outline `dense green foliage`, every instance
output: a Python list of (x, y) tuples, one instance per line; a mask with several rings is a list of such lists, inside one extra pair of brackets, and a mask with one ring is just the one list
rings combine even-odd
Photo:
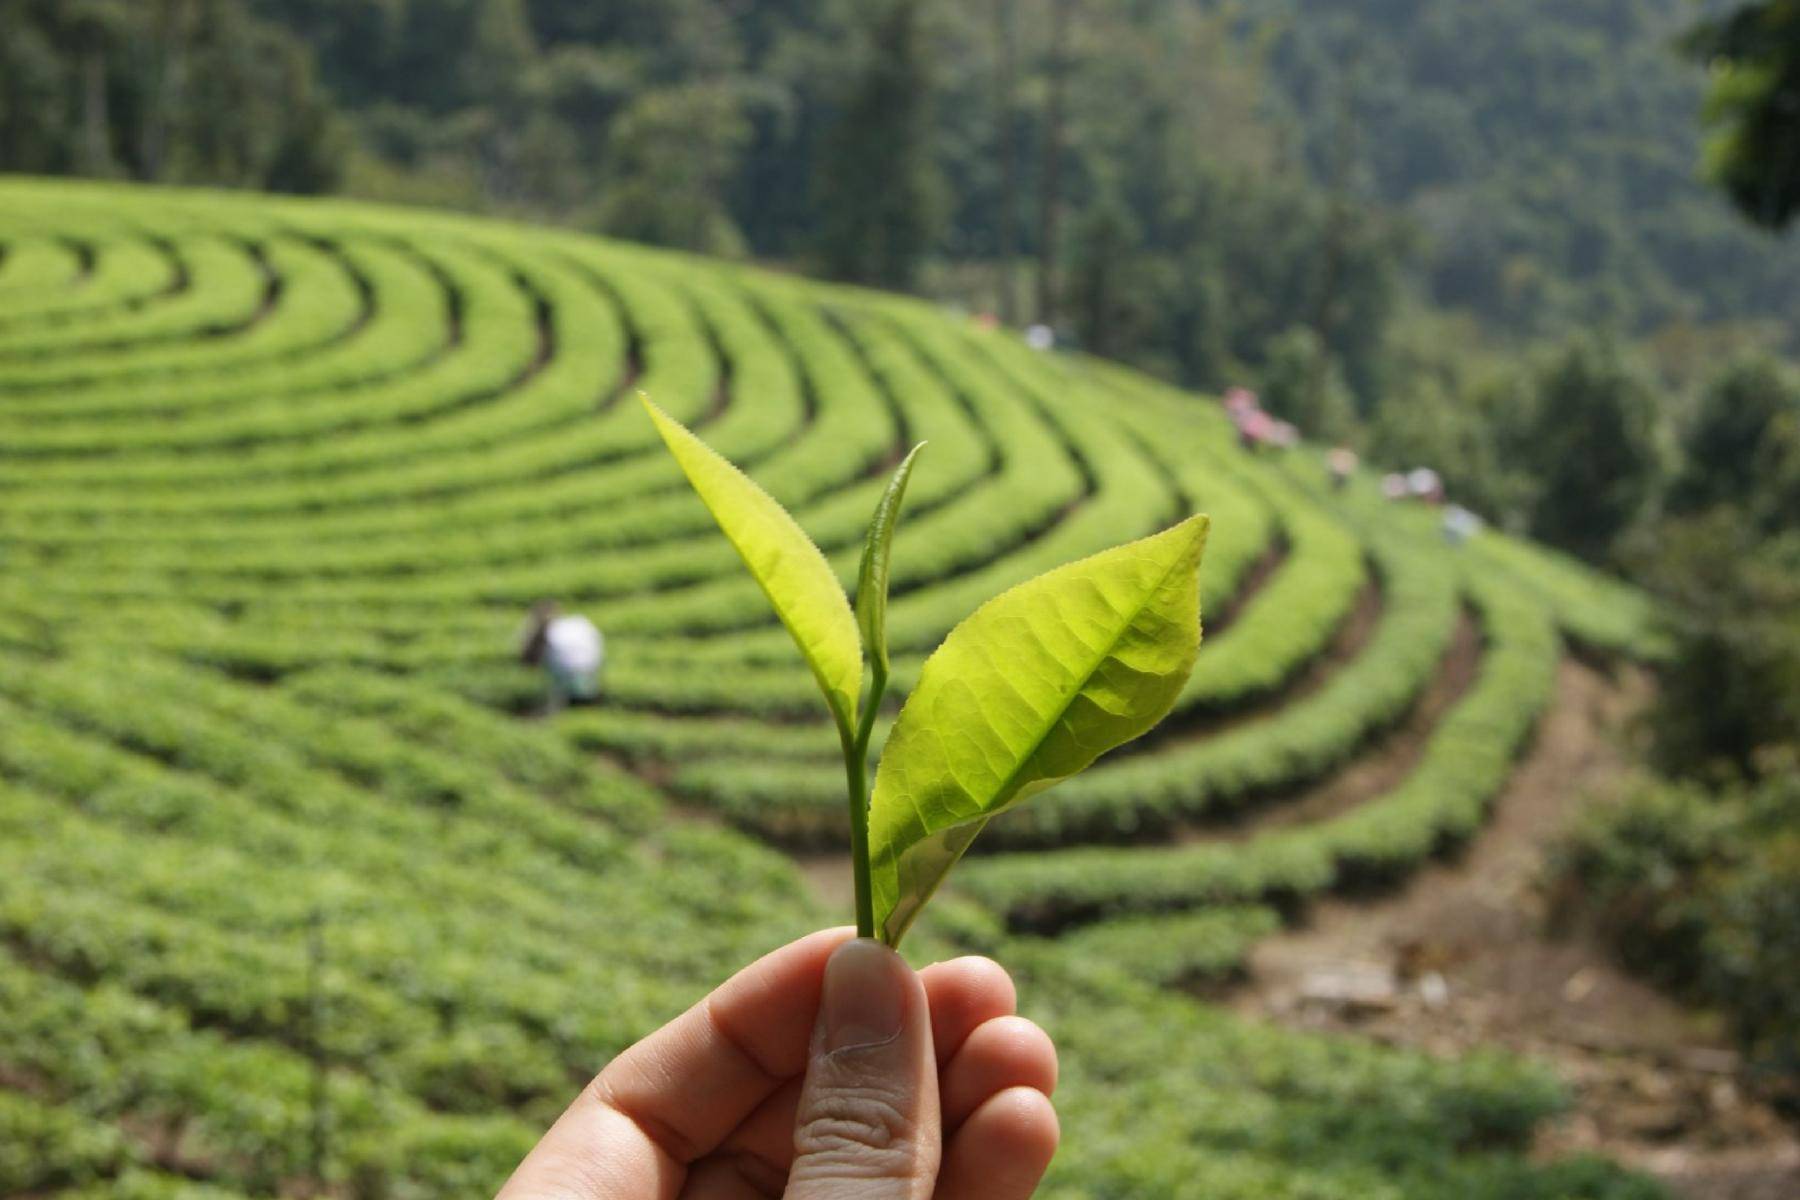
[(878, 0), (869, 16), (852, 25), (854, 73), (833, 105), (835, 114), (821, 136), (813, 198), (819, 226), (817, 249), (820, 264), (830, 276), (893, 288), (913, 286), (919, 265), (938, 237), (942, 204), (931, 144), (932, 83), (921, 6), (910, 0)]
[(1650, 713), (1651, 764), (1666, 775), (1636, 783), (1620, 803), (1597, 814), (1570, 839), (1560, 866), (1570, 907), (1610, 936), (1622, 959), (1645, 974), (1725, 1013), (1765, 1082), (1790, 1106), (1800, 1104), (1800, 1007), (1791, 984), (1800, 965), (1794, 933), (1800, 906), (1800, 771), (1800, 507), (1795, 507), (1800, 390), (1774, 363), (1748, 359), (1721, 370), (1688, 426), (1682, 472), (1670, 494), (1670, 513), (1632, 541), (1626, 557), (1661, 598), (1671, 621), (1668, 656)]
[(1800, 1105), (1800, 1008), (1793, 997), (1793, 982), (1800, 967), (1800, 781), (1790, 752), (1765, 782), (1711, 793), (1691, 784), (1638, 783), (1616, 804), (1599, 810), (1568, 840), (1557, 866), (1579, 901), (1581, 916), (1611, 937), (1627, 964), (1679, 993), (1725, 1013), (1762, 1079), (1791, 1107)]
[(1657, 403), (1652, 385), (1622, 360), (1616, 347), (1577, 342), (1540, 369), (1508, 435), (1517, 442), (1508, 456), (1530, 473), (1525, 499), (1529, 530), (1537, 537), (1591, 559), (1604, 559), (1618, 539), (1644, 515), (1663, 480)]
[[(844, 844), (837, 739), (808, 670), (630, 395), (638, 387), (756, 476), (818, 546), (840, 591), (860, 574), (868, 518), (906, 446), (929, 439), (893, 541), (886, 624), (896, 693), (926, 687), (925, 657), (977, 605), (1036, 575), (1207, 511), (1215, 520), (1199, 590), (1209, 632), (1166, 730), (994, 823), (908, 947), (924, 957), (975, 949), (1003, 956), (1062, 1049), (1065, 1146), (1047, 1196), (1639, 1199), (1648, 1186), (1602, 1163), (1534, 1161), (1531, 1134), (1560, 1098), (1537, 1069), (1488, 1057), (1451, 1062), (1244, 1024), (1156, 984), (1225, 974), (1284, 907), (1340, 883), (1397, 876), (1477, 826), (1548, 696), (1562, 633), (1631, 654), (1665, 648), (1643, 596), (1500, 533), (1450, 551), (1428, 512), (1382, 503), (1369, 477), (1329, 492), (1313, 449), (1247, 455), (1215, 405), (1114, 366), (1045, 353), (915, 303), (578, 236), (407, 209), (15, 180), (0, 186), (0, 1062), (0, 1191), (66, 1196), (261, 1197), (331, 1187), (354, 1198), (431, 1196), (489, 1191), (591, 1070), (750, 956), (829, 918), (768, 839)], [(1476, 670), (1399, 783), (1323, 820), (1287, 808), (1299, 788), (1354, 759), (1440, 678), (1465, 605), (1482, 631)], [(545, 685), (512, 656), (519, 616), (545, 595), (592, 616), (608, 636), (605, 704), (539, 720)], [(1225, 808), (1290, 818), (1233, 841), (1202, 825)], [(1111, 913), (1063, 943), (1008, 928)], [(891, 706), (876, 712), (875, 739), (896, 736)], [(828, 813), (808, 801), (821, 774), (831, 785)]]
[(1800, 535), (1792, 531), (1765, 541), (1730, 508), (1717, 508), (1703, 516), (1664, 522), (1652, 543), (1641, 548), (1647, 577), (1665, 594), (1679, 619), (1676, 653), (1664, 673), (1662, 690), (1652, 715), (1655, 764), (1674, 773), (1705, 779), (1762, 774), (1759, 760), (1783, 748), (1800, 748), (1800, 591)]
[(1670, 506), (1676, 513), (1692, 515), (1727, 504), (1741, 510), (1751, 529), (1769, 534), (1795, 525), (1800, 511), (1800, 381), (1776, 362), (1751, 357), (1727, 365), (1704, 393), (1685, 438), (1685, 461), (1671, 491)]
[(1694, 319), (1756, 319), (1793, 310), (1795, 259), (1744, 227), (1699, 181), (1701, 69), (1680, 61), (1673, 44), (1695, 13), (1686, 0), (1510, 0), (1500, 3), (1423, 0), (1287, 0), (1272, 19), (1267, 5), (1255, 6), (1259, 18), (1281, 22), (1273, 69), (1302, 115), (1311, 158), (1327, 164), (1354, 138), (1353, 169), (1373, 196), (1402, 207), (1421, 227), (1423, 268), (1434, 302), (1472, 310), (1516, 329), (1556, 333), (1569, 322), (1603, 320), (1626, 329)]
[(312, 53), (300, 38), (256, 15), (250, 0), (10, 0), (0, 11), (0, 169), (233, 185), (303, 192), (331, 191), (338, 183), (349, 134), (329, 98), (315, 82)]
[(1688, 37), (1689, 51), (1710, 66), (1713, 76), (1706, 117), (1716, 131), (1708, 147), (1708, 171), (1750, 220), (1777, 230), (1787, 225), (1800, 210), (1800, 5), (1791, 0), (1758, 0), (1701, 23)]
[[(1703, 324), (1761, 327), (1791, 350), (1800, 254), (1745, 228), (1699, 178), (1702, 69), (1673, 46), (1691, 15), (1683, 0), (1436, 0), (1200, 0), (999, 0), (976, 6), (912, 0), (737, 4), (714, 0), (189, 0), (19, 0), (0, 20), (0, 167), (327, 190), (532, 215), (688, 249), (805, 261), (841, 278), (935, 290), (1015, 319), (1051, 319), (1092, 349), (1207, 387), (1266, 372), (1278, 388), (1311, 338), (1318, 363), (1287, 413), (1335, 437), (1351, 396), (1365, 413), (1396, 391), (1410, 392), (1403, 346), (1417, 303), (1471, 313), (1491, 340), (1559, 335), (1571, 325), (1606, 325), (1630, 336)], [(1768, 44), (1782, 44), (1793, 5), (1774, 2), (1705, 30), (1705, 54), (1741, 65), (1717, 83), (1722, 173), (1792, 170), (1794, 141), (1779, 112), (1794, 85)]]

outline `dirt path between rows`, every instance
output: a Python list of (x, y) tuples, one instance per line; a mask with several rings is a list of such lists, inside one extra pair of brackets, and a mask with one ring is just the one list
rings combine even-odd
[(1216, 613), (1203, 614), (1204, 633), (1208, 636), (1217, 636), (1227, 630), (1248, 608), (1256, 596), (1284, 567), (1289, 557), (1291, 548), (1284, 534), (1277, 533), (1259, 556), (1244, 573), (1230, 596), (1219, 606)]
[(1295, 1027), (1342, 1030), (1447, 1056), (1496, 1045), (1551, 1065), (1572, 1089), (1573, 1110), (1543, 1131), (1538, 1149), (1545, 1156), (1595, 1150), (1657, 1176), (1684, 1200), (1789, 1200), (1800, 1195), (1800, 1142), (1770, 1111), (1743, 1092), (1736, 1079), (1737, 1060), (1716, 1028), (1615, 967), (1602, 948), (1580, 938), (1556, 939), (1545, 934), (1540, 880), (1544, 853), (1584, 794), (1614, 776), (1626, 759), (1617, 738), (1646, 686), (1633, 676), (1616, 683), (1589, 667), (1566, 659), (1559, 671), (1556, 699), (1482, 834), (1454, 861), (1431, 864), (1395, 893), (1373, 900), (1326, 899), (1312, 908), (1306, 924), (1263, 941), (1251, 957), (1250, 982), (1227, 999), (1238, 1010)]

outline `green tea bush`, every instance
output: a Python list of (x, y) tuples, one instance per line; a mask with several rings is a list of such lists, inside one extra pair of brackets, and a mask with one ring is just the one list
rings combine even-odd
[(976, 862), (959, 881), (961, 888), (1004, 912), (1018, 927), (1054, 929), (1122, 913), (1186, 909), (1212, 904), (1291, 903), (1342, 882), (1386, 880), (1475, 831), (1553, 688), (1558, 642), (1546, 616), (1528, 598), (1494, 582), (1470, 580), (1465, 586), (1477, 607), (1488, 642), (1475, 682), (1433, 731), (1419, 761), (1405, 781), (1388, 793), (1325, 821), (1271, 830), (1243, 843), (1204, 842), (1191, 845), (1022, 853)]
[(1788, 1105), (1800, 1104), (1800, 1004), (1792, 984), (1800, 974), (1800, 776), (1791, 770), (1775, 772), (1766, 782), (1710, 792), (1697, 785), (1639, 779), (1614, 803), (1599, 806), (1575, 828), (1552, 863), (1564, 919), (1590, 922), (1606, 935), (1626, 964), (1658, 982), (1724, 1012), (1756, 1070)]
[[(1065, 1143), (1046, 1196), (1636, 1198), (1638, 1184), (1603, 1164), (1531, 1162), (1527, 1142), (1561, 1097), (1535, 1070), (1487, 1056), (1452, 1063), (1244, 1024), (1165, 987), (1228, 975), (1286, 907), (1361, 876), (1391, 878), (1477, 826), (1545, 695), (1558, 623), (1582, 641), (1643, 655), (1641, 597), (1514, 543), (1453, 558), (1413, 515), (1324, 487), (1309, 452), (1244, 455), (1216, 405), (1100, 362), (1048, 353), (910, 301), (546, 230), (357, 204), (14, 180), (0, 183), (0, 1128), (0, 1193), (200, 1200), (304, 1192), (367, 1200), (489, 1193), (592, 1070), (759, 952), (828, 921), (789, 860), (731, 826), (842, 849), (850, 773), (899, 754), (943, 786), (879, 781), (873, 846), (941, 871), (972, 830), (939, 801), (961, 787), (984, 815), (1023, 795), (931, 746), (930, 731), (968, 734), (1041, 683), (1026, 651), (1054, 644), (1080, 668), (1086, 627), (1047, 616), (1095, 613), (1141, 552), (1089, 557), (1210, 512), (1204, 568), (1085, 695), (1093, 704), (1055, 733), (1032, 784), (1051, 782), (1142, 725), (1123, 697), (1164, 699), (1180, 724), (998, 820), (907, 942), (921, 958), (994, 953), (1061, 1047)], [(837, 643), (883, 647), (891, 697), (858, 701), (850, 757), (805, 665), (631, 396), (635, 387), (755, 476), (820, 548), (815, 593), (841, 592), (865, 579), (865, 530), (907, 445), (929, 441), (891, 541), (883, 604)], [(1358, 810), (1230, 844), (1173, 841), (1194, 820), (1263, 803), (1349, 763), (1412, 709), (1442, 661), (1466, 601), (1486, 634), (1477, 683), (1435, 727), (1412, 778)], [(523, 609), (547, 595), (593, 617), (608, 636), (601, 704), (546, 717), (544, 680), (515, 659)], [(1043, 622), (971, 619), (982, 636), (946, 637), (992, 596), (1083, 560), (1049, 606), (1000, 606)], [(1191, 678), (1142, 654), (1190, 638), (1190, 583), (1211, 625)], [(929, 889), (905, 893), (886, 875), (884, 933), (897, 940)], [(1737, 929), (1777, 927), (1769, 888), (1745, 884)], [(1358, 652), (1340, 654), (1350, 615), (1380, 604)], [(1087, 923), (1056, 939), (1013, 935), (1018, 927)], [(980, 705), (941, 682), (980, 680)]]
[(1188, 913), (1128, 917), (1083, 926), (1059, 942), (1065, 949), (1080, 956), (1110, 963), (1139, 979), (1166, 985), (1225, 982), (1242, 974), (1250, 946), (1279, 927), (1279, 915), (1267, 907), (1250, 906), (1209, 909)]

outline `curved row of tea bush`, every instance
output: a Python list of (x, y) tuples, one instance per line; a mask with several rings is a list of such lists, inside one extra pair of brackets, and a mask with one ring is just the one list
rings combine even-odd
[(1515, 754), (1529, 736), (1553, 688), (1559, 649), (1557, 634), (1543, 610), (1513, 587), (1471, 577), (1465, 584), (1487, 641), (1475, 682), (1433, 731), (1419, 761), (1400, 786), (1340, 815), (1309, 824), (1274, 828), (1244, 841), (1155, 848), (1087, 849), (1007, 855), (970, 864), (958, 885), (1026, 928), (1055, 928), (1118, 913), (1192, 908), (1210, 904), (1268, 902), (1287, 904), (1345, 882), (1393, 878), (1441, 848), (1473, 834), (1507, 777)]
[(448, 351), (451, 339), (449, 300), (425, 260), (400, 244), (372, 241), (323, 242), (295, 233), (261, 243), (265, 257), (286, 282), (271, 312), (251, 330), (202, 342), (169, 344), (152, 355), (95, 354), (38, 364), (31, 372), (15, 366), (2, 378), (8, 421), (31, 433), (85, 422), (105, 445), (106, 421), (134, 425), (201, 414), (246, 402), (246, 396), (295, 398), (408, 374)]
[[(0, 324), (12, 328), (78, 323), (111, 317), (133, 305), (178, 293), (184, 287), (179, 265), (166, 247), (138, 232), (108, 224), (113, 231), (126, 236), (109, 239), (102, 254), (96, 251), (93, 266), (62, 293), (23, 286), (0, 298)], [(79, 235), (92, 232), (78, 225)]]
[(0, 247), (0, 300), (12, 300), (29, 294), (38, 297), (54, 295), (76, 285), (87, 271), (83, 247), (70, 237), (40, 236), (20, 232)]
[[(895, 547), (896, 703), (944, 632), (984, 599), (1029, 575), (1206, 510), (1215, 520), (1201, 582), (1210, 635), (1169, 730), (998, 824), (911, 950), (1000, 954), (1063, 1052), (1065, 1145), (1043, 1194), (1637, 1200), (1637, 1185), (1602, 1165), (1528, 1163), (1530, 1131), (1558, 1102), (1543, 1078), (1500, 1060), (1447, 1063), (1248, 1026), (1161, 988), (1229, 975), (1286, 903), (1352, 874), (1401, 869), (1475, 823), (1542, 700), (1551, 610), (1585, 642), (1641, 650), (1630, 620), (1603, 634), (1615, 595), (1580, 571), (1474, 547), (1458, 563), (1417, 520), (1321, 487), (1310, 454), (1245, 455), (1216, 407), (1101, 363), (1046, 353), (911, 302), (537, 229), (359, 205), (24, 181), (0, 183), (0, 1028), (0, 1192), (157, 1199), (323, 1193), (367, 1200), (490, 1192), (592, 1067), (761, 950), (827, 921), (788, 862), (735, 830), (673, 814), (663, 788), (721, 806), (757, 830), (840, 807), (834, 743), (805, 670), (629, 396), (643, 387), (792, 507), (847, 583), (885, 471), (912, 442), (928, 440)], [(1080, 850), (1072, 842), (1192, 839), (1194, 820), (1279, 796), (1355, 761), (1432, 685), (1458, 623), (1457, 574), (1480, 563), (1472, 592), (1490, 635), (1476, 685), (1437, 727), (1411, 780), (1360, 810), (1237, 842)], [(604, 704), (541, 719), (545, 681), (512, 660), (524, 607), (545, 595), (595, 617), (609, 637)], [(998, 918), (1041, 925), (1109, 914), (1061, 938), (1014, 937)], [(313, 1098), (323, 1078), (323, 1164), (315, 1179)]]
[(182, 411), (190, 398), (167, 386), (173, 379), (194, 373), (215, 372), (226, 366), (246, 373), (278, 360), (293, 368), (301, 365), (302, 356), (327, 354), (336, 343), (349, 340), (373, 316), (374, 283), (357, 267), (351, 255), (324, 241), (282, 234), (254, 244), (259, 266), (268, 280), (254, 323), (237, 329), (212, 331), (204, 340), (172, 339), (124, 353), (57, 355), (27, 364), (8, 361), (0, 365), (0, 391), (17, 414), (50, 421), (106, 411), (115, 416), (158, 411)]
[[(1221, 732), (1165, 735), (1143, 751), (1120, 754), (997, 821), (984, 836), (983, 846), (1057, 846), (1089, 841), (1142, 840), (1168, 835), (1180, 824), (1319, 778), (1354, 755), (1375, 734), (1404, 715), (1429, 681), (1449, 642), (1457, 610), (1454, 577), (1440, 557), (1401, 544), (1382, 548), (1386, 601), (1370, 643), (1353, 659), (1332, 671), (1315, 693)], [(826, 758), (781, 762), (753, 745), (739, 755), (693, 761), (678, 740), (678, 767), (670, 783), (686, 797), (717, 808), (734, 822), (782, 842), (831, 843), (844, 837), (840, 770)], [(592, 740), (608, 719), (598, 713), (579, 727)]]

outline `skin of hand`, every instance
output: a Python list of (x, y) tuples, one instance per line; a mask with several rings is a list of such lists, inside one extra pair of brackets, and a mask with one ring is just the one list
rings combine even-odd
[(503, 1187), (498, 1200), (950, 1200), (1023, 1200), (1032, 1195), (1056, 1148), (1060, 1130), (1050, 1099), (1058, 1073), (1054, 1046), (1041, 1028), (1015, 1014), (1015, 986), (1002, 968), (984, 957), (959, 958), (914, 971), (893, 951), (841, 928), (812, 934), (756, 960), (674, 1021), (622, 1052), (583, 1090)]

